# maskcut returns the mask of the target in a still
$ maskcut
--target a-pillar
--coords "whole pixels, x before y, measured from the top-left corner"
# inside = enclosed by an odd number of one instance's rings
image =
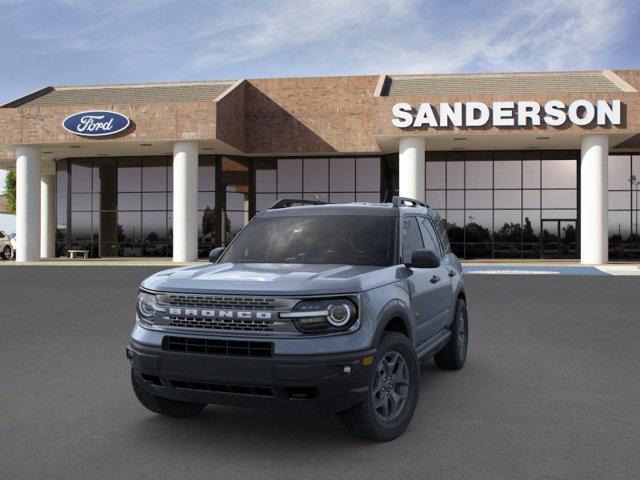
[[[40,260],[40,193],[41,151],[40,147],[34,146],[18,146],[16,152],[16,260],[20,262],[34,262]]]
[[[581,142],[580,200],[580,224],[581,264],[603,264],[608,262],[608,153],[609,145],[608,136],[603,134],[590,134],[582,137]]]
[[[425,197],[425,139],[422,137],[399,137],[399,195],[402,196],[424,201]]]
[[[198,142],[184,141],[174,143],[173,170],[173,262],[187,262],[197,260],[197,243],[198,239],[197,214],[198,168]]]

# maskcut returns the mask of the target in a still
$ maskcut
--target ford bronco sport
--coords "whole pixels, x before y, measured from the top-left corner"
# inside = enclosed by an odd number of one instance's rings
[[[211,250],[210,263],[157,272],[142,282],[138,298],[136,321],[127,350],[133,387],[139,401],[152,412],[175,417],[197,415],[208,403],[255,407],[277,407],[337,414],[354,434],[377,441],[393,440],[407,428],[418,402],[420,374],[419,361],[433,357],[439,368],[455,370],[464,366],[468,340],[468,320],[460,261],[451,251],[443,219],[423,202],[395,196],[391,204],[327,204],[304,200],[281,200],[252,219],[227,247]]]

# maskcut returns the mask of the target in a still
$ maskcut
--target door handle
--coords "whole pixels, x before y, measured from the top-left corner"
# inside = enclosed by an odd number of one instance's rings
[[[433,284],[437,283],[442,279],[439,276],[435,275],[433,275],[430,280],[431,283]]]
[[[451,277],[453,277],[457,275],[457,272],[454,270],[449,270],[448,272],[448,276]]]

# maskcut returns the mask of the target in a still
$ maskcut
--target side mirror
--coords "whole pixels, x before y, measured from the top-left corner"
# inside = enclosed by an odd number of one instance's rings
[[[427,249],[417,249],[412,254],[411,264],[407,267],[424,268],[437,268],[441,265],[440,257],[434,251]]]
[[[209,254],[209,262],[212,263],[216,263],[217,261],[225,250],[225,247],[217,247],[213,249],[212,249]]]

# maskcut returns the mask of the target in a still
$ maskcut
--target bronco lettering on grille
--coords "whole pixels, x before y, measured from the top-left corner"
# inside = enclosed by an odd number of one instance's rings
[[[229,318],[269,320],[273,318],[273,312],[261,311],[228,310],[210,309],[187,308],[171,307],[169,310],[169,314],[173,316],[188,317],[215,318]]]

